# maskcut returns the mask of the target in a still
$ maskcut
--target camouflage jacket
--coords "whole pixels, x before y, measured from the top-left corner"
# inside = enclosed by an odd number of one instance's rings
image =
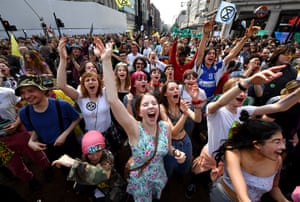
[[[97,165],[93,165],[87,162],[77,159],[76,160],[74,164],[71,168],[68,176],[68,180],[75,181],[78,183],[82,184],[91,185],[96,185],[103,182],[108,180],[107,172],[111,171],[113,166],[114,158],[112,154],[109,150],[104,150],[101,158],[98,164]]]

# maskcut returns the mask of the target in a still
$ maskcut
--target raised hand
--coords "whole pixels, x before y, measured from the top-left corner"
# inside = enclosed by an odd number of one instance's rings
[[[94,49],[94,54],[98,57],[100,57],[102,61],[107,59],[111,59],[112,53],[112,45],[111,43],[107,43],[106,46],[106,48],[100,39],[96,37],[94,37],[95,48]]]
[[[215,16],[213,16],[210,20],[205,22],[203,26],[204,34],[208,34],[212,31],[213,31],[214,26]]]
[[[248,28],[246,29],[245,36],[249,38],[253,36],[254,34],[258,34],[257,33],[261,28],[258,26],[254,26],[254,19],[252,19],[250,24]]]
[[[66,59],[67,59],[68,55],[66,49],[67,39],[66,37],[62,37],[59,41],[58,47],[58,51],[61,58]]]
[[[283,65],[279,65],[281,66],[275,66],[257,73],[252,76],[249,78],[251,83],[254,84],[263,84],[268,83],[277,78],[281,76],[282,74],[283,73],[279,71],[287,66]]]

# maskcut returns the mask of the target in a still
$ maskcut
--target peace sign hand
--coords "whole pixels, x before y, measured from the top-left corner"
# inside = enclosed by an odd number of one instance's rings
[[[257,34],[257,33],[261,28],[258,26],[254,26],[254,19],[252,19],[250,24],[248,28],[246,29],[245,36],[248,38],[252,37],[253,35]]]

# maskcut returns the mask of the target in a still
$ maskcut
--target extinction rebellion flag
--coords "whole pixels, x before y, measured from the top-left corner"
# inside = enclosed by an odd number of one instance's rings
[[[230,24],[233,20],[235,16],[236,12],[236,8],[235,4],[223,1],[222,1],[218,9],[215,21],[221,23],[226,24]]]

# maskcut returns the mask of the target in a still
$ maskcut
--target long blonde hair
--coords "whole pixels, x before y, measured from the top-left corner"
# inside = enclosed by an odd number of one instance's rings
[[[116,79],[116,86],[117,90],[119,90],[121,86],[121,81],[117,75],[117,72],[120,67],[124,67],[126,72],[125,88],[125,89],[129,91],[131,83],[130,78],[129,70],[128,69],[128,65],[126,63],[120,62],[118,63],[117,63],[114,71]]]

